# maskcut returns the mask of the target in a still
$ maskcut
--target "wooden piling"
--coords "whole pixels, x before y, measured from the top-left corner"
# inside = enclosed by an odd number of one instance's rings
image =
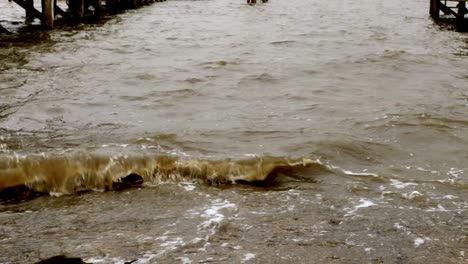
[[[77,17],[80,18],[80,19],[84,17],[85,9],[85,1],[83,0],[74,0],[77,2],[77,6],[76,13]]]
[[[464,16],[466,12],[466,2],[464,1],[459,1],[458,6],[457,4],[458,10],[456,18],[456,21],[458,30],[462,30],[464,25]]]
[[[85,1],[83,0],[69,0],[69,9],[72,15],[77,18],[81,19],[84,17],[85,5]]]
[[[25,9],[26,15],[26,21],[33,21],[35,17],[34,16],[33,12],[30,10],[34,9],[34,0],[24,0],[25,4],[28,8]]]
[[[128,0],[128,8],[136,8],[138,5],[138,0]]]
[[[101,0],[94,0],[93,3],[93,4],[95,11],[95,15],[98,16],[101,14],[103,7],[102,9],[102,5]]]
[[[48,28],[52,28],[54,24],[55,14],[55,0],[42,0],[42,12],[43,18],[42,22],[44,26]]]
[[[111,14],[116,14],[118,11],[118,7],[119,1],[117,0],[105,0],[106,6],[106,10]]]
[[[430,14],[432,18],[436,20],[439,19],[440,13],[440,11],[439,0],[430,0]]]

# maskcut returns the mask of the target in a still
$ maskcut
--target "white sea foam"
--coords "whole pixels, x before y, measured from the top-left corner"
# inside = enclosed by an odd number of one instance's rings
[[[180,247],[178,246],[184,246],[185,244],[185,243],[181,237],[177,237],[172,240],[166,241],[163,243],[159,245],[165,249],[162,251],[172,251],[178,248]]]
[[[270,213],[258,211],[251,211],[252,214],[261,215],[267,215]]]
[[[204,236],[204,238],[200,238],[199,242],[200,241],[205,241],[205,245],[197,250],[201,251],[206,251],[208,246],[210,245],[209,240],[210,236],[214,235],[222,222],[225,218],[225,217],[221,210],[231,208],[236,209],[237,207],[236,205],[226,200],[217,199],[212,202],[211,206],[203,211],[200,215],[202,218],[207,219],[198,225],[198,232]]]
[[[119,264],[123,264],[127,261],[122,258],[118,257],[117,258],[103,257],[91,257],[93,258],[85,259],[84,262],[89,263],[97,263],[95,264],[104,263],[110,263]]]
[[[448,210],[442,206],[443,205],[438,204],[437,208],[431,208],[425,211],[430,212],[446,212],[450,211]]]
[[[414,243],[415,247],[419,247],[421,245],[425,243],[425,240],[421,238],[416,238],[414,241]]]
[[[453,177],[457,178],[462,174],[464,174],[464,170],[462,169],[451,168],[447,173],[447,175],[449,175]]]
[[[225,217],[220,211],[220,210],[228,208],[236,208],[236,205],[226,200],[222,201],[221,199],[218,199],[214,201],[214,202],[211,206],[211,207],[206,209],[201,215],[201,217],[205,218],[207,220],[200,224],[199,227],[205,229],[210,227],[211,231],[215,232],[214,228],[216,228],[223,221]]]
[[[414,192],[406,193],[402,194],[403,197],[409,200],[412,200],[418,197],[422,197],[424,195],[422,194],[421,193],[417,191],[412,191]]]
[[[52,197],[60,197],[67,194],[68,193],[58,192],[49,192],[49,195]]]
[[[457,197],[459,196],[450,195],[446,195],[441,198],[445,199],[449,199],[450,200],[459,198]]]
[[[365,172],[366,171],[362,172],[354,172],[342,169],[343,173],[348,174],[346,175],[357,176],[363,176],[378,177],[378,174]]]
[[[194,183],[192,182],[183,182],[178,185],[183,188],[187,191],[192,191],[196,189],[196,187]]]
[[[408,182],[404,183],[398,180],[393,179],[389,180],[391,181],[391,185],[398,189],[402,189],[407,187],[410,186],[415,186],[419,185],[416,183]]]
[[[138,235],[136,238],[138,242],[142,242],[150,240],[154,240],[154,238],[149,236],[143,235]],[[121,236],[122,236],[122,234],[118,235]]]
[[[177,156],[189,157],[193,156],[185,152],[178,150],[161,150],[161,151],[166,153],[167,154],[175,156]]]
[[[148,254],[144,254],[143,257],[139,258],[136,262],[133,263],[137,264],[140,264],[153,263],[152,259],[153,259],[159,256],[159,254],[158,254],[146,253]]]
[[[256,255],[252,253],[246,253],[248,254],[244,254],[244,258],[242,259],[242,263],[244,263],[250,260],[255,258]]]
[[[420,167],[416,167],[417,170],[425,172],[429,172],[433,174],[440,174],[440,172],[433,170],[423,169],[425,168]]]
[[[354,213],[358,210],[362,208],[365,208],[377,205],[373,202],[372,201],[361,198],[359,201],[361,203],[353,207],[355,208],[347,212],[345,216],[348,216]]]
[[[192,262],[192,260],[190,258],[186,257],[181,257],[177,259],[179,260],[183,263],[181,264],[191,264]]]

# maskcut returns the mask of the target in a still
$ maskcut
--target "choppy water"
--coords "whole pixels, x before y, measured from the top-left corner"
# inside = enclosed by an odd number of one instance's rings
[[[138,263],[312,263],[462,263],[468,261],[468,35],[433,23],[428,14],[428,1],[352,1],[277,1],[251,6],[240,0],[180,1],[172,0],[121,14],[94,24],[66,26],[48,32],[4,21],[22,21],[23,12],[11,2],[0,3],[0,24],[16,33],[0,36],[0,189],[18,199],[0,202],[0,263],[30,263],[59,254],[78,256],[91,263],[123,263],[134,259]],[[24,188],[51,195],[25,197]]]

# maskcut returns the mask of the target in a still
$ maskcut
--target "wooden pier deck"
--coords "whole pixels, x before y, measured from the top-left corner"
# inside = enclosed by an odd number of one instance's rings
[[[54,23],[58,18],[65,19],[71,19],[78,21],[87,16],[93,16],[98,17],[103,13],[115,14],[126,9],[136,8],[144,5],[148,5],[154,2],[161,2],[167,0],[67,0],[66,3],[68,8],[64,10],[59,6],[57,4],[57,0],[40,0],[40,11],[34,6],[34,0],[8,0],[14,2],[24,9],[26,14],[26,20],[33,21],[31,20],[38,19],[46,28],[50,28],[54,27]],[[0,25],[0,31],[5,30]]]
[[[464,28],[464,18],[468,11],[466,7],[466,3],[468,0],[430,0],[430,6],[429,10],[431,17],[435,20],[439,20],[441,11],[446,15],[451,15],[455,16],[456,20],[457,28],[460,30]]]

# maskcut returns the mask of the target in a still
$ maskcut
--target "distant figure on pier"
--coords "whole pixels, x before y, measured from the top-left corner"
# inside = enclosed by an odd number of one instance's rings
[[[247,4],[256,4],[257,0],[247,0]],[[262,0],[263,4],[264,3],[268,2],[268,0]]]

